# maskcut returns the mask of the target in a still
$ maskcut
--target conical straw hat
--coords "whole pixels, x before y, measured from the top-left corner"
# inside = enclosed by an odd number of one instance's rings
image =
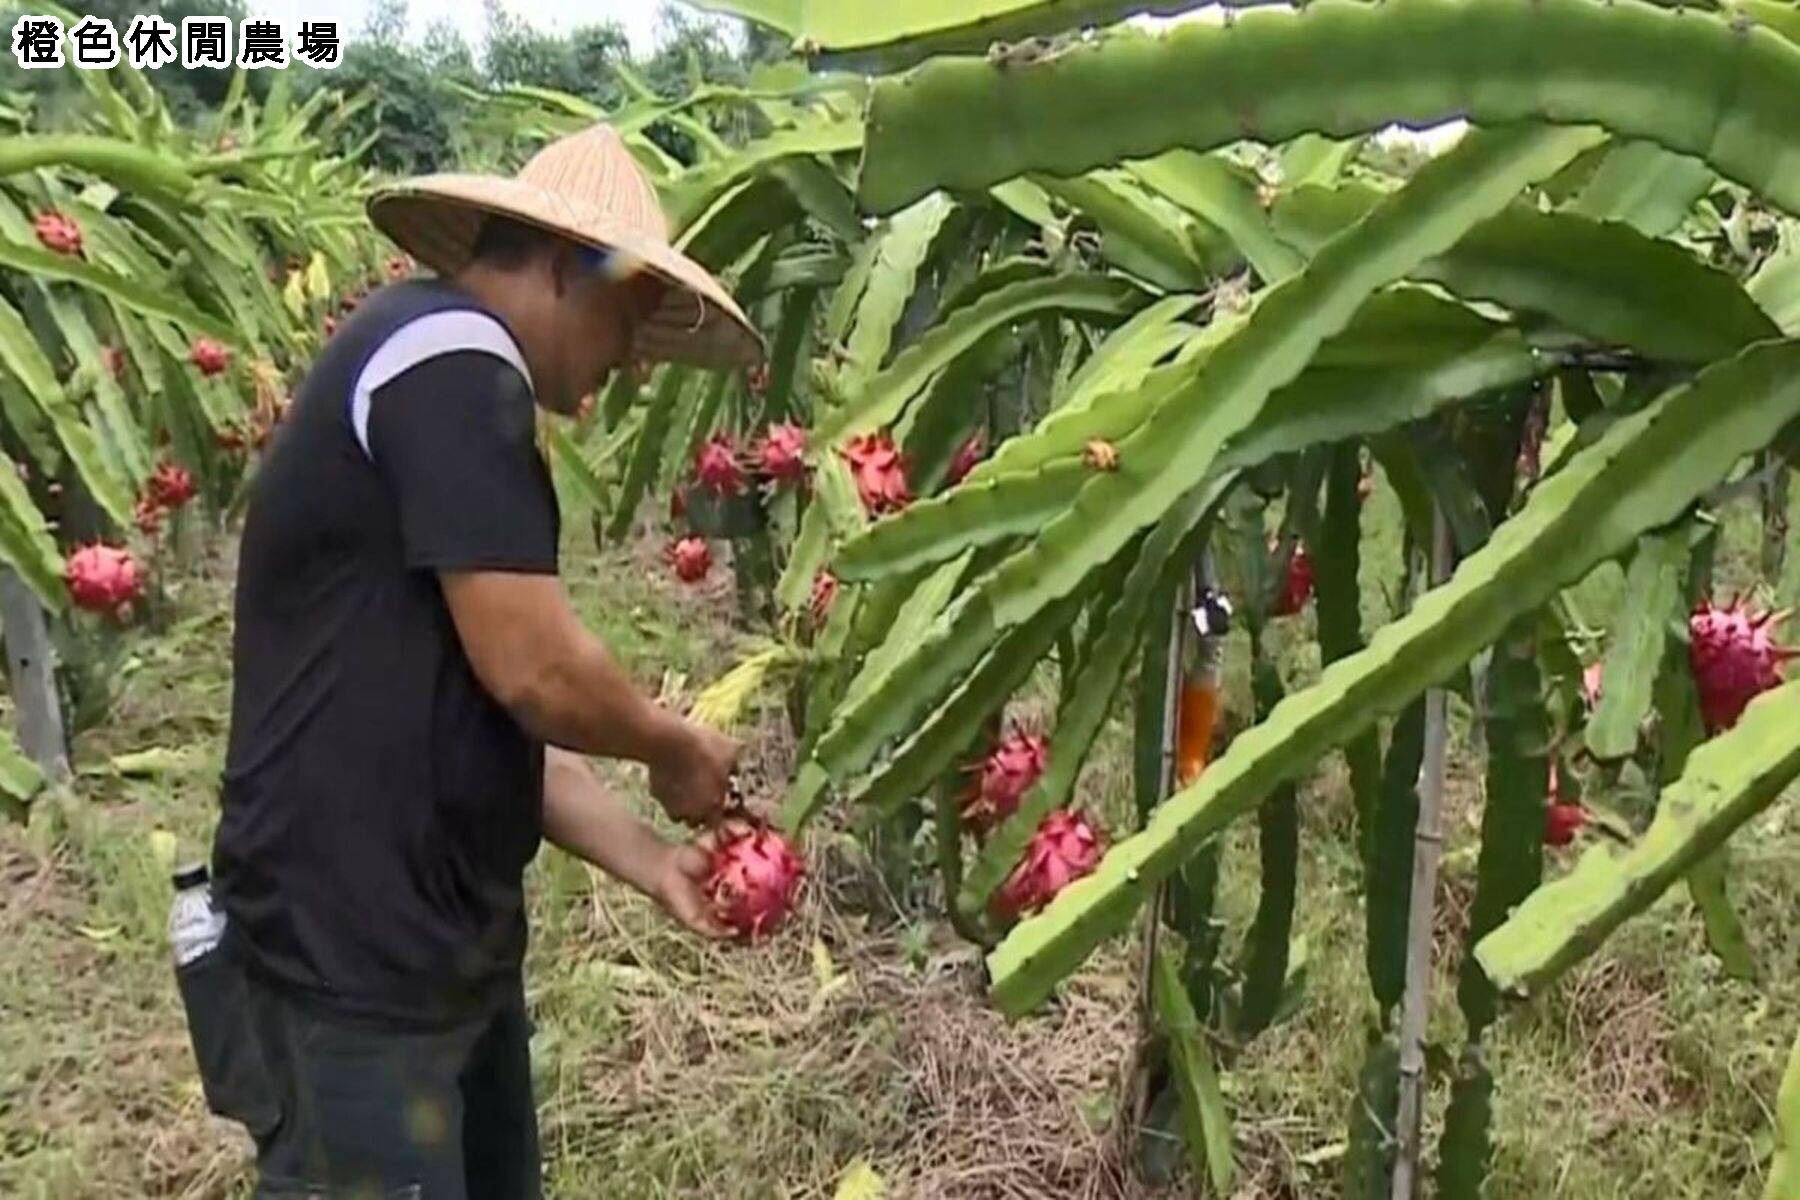
[[[368,202],[371,221],[406,251],[441,274],[450,275],[469,261],[484,218],[494,213],[542,228],[578,243],[615,252],[625,273],[646,269],[670,285],[659,309],[637,329],[632,352],[639,358],[713,367],[752,365],[764,356],[763,342],[736,303],[706,270],[673,248],[655,192],[615,130],[597,125],[544,146],[514,178],[448,172],[412,178],[379,189]]]

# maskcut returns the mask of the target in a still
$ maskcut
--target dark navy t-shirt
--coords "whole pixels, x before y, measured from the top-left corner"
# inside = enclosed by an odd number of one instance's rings
[[[321,352],[255,476],[243,532],[236,592],[231,723],[213,865],[217,892],[256,973],[339,1015],[399,1025],[441,1025],[477,1015],[515,988],[526,942],[521,876],[541,838],[543,750],[481,686],[460,646],[436,571],[462,569],[556,572],[559,514],[537,441],[529,370],[504,323],[446,282],[420,281],[390,286],[367,299]]]

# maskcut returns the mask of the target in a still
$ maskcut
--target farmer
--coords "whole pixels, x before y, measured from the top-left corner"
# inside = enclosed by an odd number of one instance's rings
[[[516,1200],[541,1194],[521,968],[527,937],[521,876],[543,837],[648,895],[694,933],[723,935],[704,895],[705,843],[671,843],[633,815],[591,772],[584,754],[645,763],[651,793],[676,820],[704,828],[722,816],[739,745],[661,707],[637,688],[573,612],[558,581],[559,512],[537,441],[535,405],[565,415],[627,363],[656,359],[723,368],[758,362],[763,346],[736,304],[705,271],[670,247],[655,194],[616,133],[598,126],[547,146],[514,178],[451,174],[417,178],[378,191],[368,207],[374,223],[438,277],[397,283],[366,299],[321,352],[255,480],[243,532],[235,609],[233,707],[213,870],[232,949],[247,976],[249,1047],[260,1057],[275,1118],[256,1129],[262,1196]]]

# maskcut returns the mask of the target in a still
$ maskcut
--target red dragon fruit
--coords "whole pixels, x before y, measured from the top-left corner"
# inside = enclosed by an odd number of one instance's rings
[[[197,489],[191,474],[183,465],[170,461],[166,461],[158,465],[147,484],[148,498],[160,507],[172,510],[181,508],[194,498]]]
[[[850,465],[863,506],[872,516],[899,510],[911,502],[912,496],[906,476],[907,463],[888,434],[871,434],[850,439],[842,454]]]
[[[699,483],[714,494],[724,497],[740,495],[745,489],[746,477],[735,447],[729,437],[718,433],[706,441],[697,452],[695,460],[695,475]]]
[[[677,540],[671,551],[671,557],[676,575],[682,582],[692,584],[704,579],[710,570],[711,556],[707,542],[696,536],[688,536]]]
[[[54,209],[46,209],[37,214],[33,223],[34,232],[42,245],[56,254],[71,256],[80,256],[83,249],[83,236],[79,225],[71,218]]]
[[[1100,860],[1102,847],[1098,833],[1081,813],[1067,809],[1058,809],[1048,814],[1035,832],[1021,861],[995,894],[991,906],[996,915],[1003,920],[1012,920],[1043,908],[1068,884],[1090,873]]]
[[[1788,614],[1754,610],[1739,598],[1726,607],[1716,607],[1705,600],[1689,618],[1690,662],[1696,683],[1703,720],[1710,735],[1733,727],[1750,701],[1760,693],[1781,685],[1783,663],[1800,651],[1775,644],[1771,634]]]
[[[812,585],[808,608],[811,622],[815,628],[823,626],[835,601],[839,587],[839,582],[834,574],[826,570],[820,570],[815,576]]]
[[[954,486],[958,484],[982,461],[986,453],[986,444],[984,431],[976,430],[958,448],[948,468],[946,476],[946,486]]]
[[[226,347],[214,340],[206,337],[198,337],[191,345],[189,359],[203,376],[212,377],[220,374],[226,370],[230,361],[230,352]]]
[[[1016,811],[1023,796],[1042,773],[1047,762],[1048,746],[1044,736],[1016,730],[997,743],[991,752],[971,770],[976,774],[965,799],[962,812],[964,823],[978,836],[984,835]]]
[[[139,498],[134,507],[134,522],[141,533],[148,537],[155,537],[161,530],[166,510],[150,496]]]
[[[804,456],[807,440],[806,429],[791,423],[772,424],[756,447],[757,467],[761,474],[778,483],[799,483],[805,480],[807,472]]]
[[[774,932],[792,911],[806,871],[803,861],[786,840],[772,830],[758,825],[723,839],[712,852],[711,870],[704,887],[720,919],[741,936],[752,940]]]
[[[1569,845],[1588,821],[1586,810],[1578,803],[1565,803],[1560,798],[1559,770],[1557,761],[1553,756],[1548,763],[1547,802],[1542,839],[1544,845],[1559,847]]]
[[[1282,588],[1275,600],[1272,616],[1285,617],[1297,615],[1304,607],[1312,595],[1314,584],[1314,571],[1304,544],[1296,541]]]
[[[65,565],[65,582],[76,607],[121,618],[129,613],[130,605],[142,597],[144,586],[143,574],[136,559],[127,549],[94,543],[78,547],[68,558]]]

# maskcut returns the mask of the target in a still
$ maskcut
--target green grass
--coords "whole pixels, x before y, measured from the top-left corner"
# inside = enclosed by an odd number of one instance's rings
[[[847,834],[821,826],[807,848],[816,869],[811,901],[791,933],[758,950],[702,947],[672,931],[648,905],[563,855],[546,850],[530,873],[534,926],[528,984],[538,1031],[534,1050],[550,1195],[561,1197],[828,1197],[851,1162],[866,1157],[899,1196],[1111,1197],[1156,1195],[1131,1181],[1108,1114],[1136,1031],[1128,948],[1109,946],[1044,1014],[1008,1027],[985,1008],[975,956],[920,913],[867,907],[874,873]],[[175,623],[164,634],[134,640],[135,663],[110,721],[78,740],[79,776],[67,805],[46,801],[30,829],[0,831],[0,1192],[20,1198],[245,1196],[248,1142],[203,1111],[162,943],[167,894],[160,830],[194,853],[209,837],[227,711],[228,573],[216,562],[193,567],[174,584]],[[1789,799],[1734,840],[1731,884],[1764,976],[1756,985],[1722,979],[1680,888],[1546,996],[1506,1016],[1488,1040],[1498,1086],[1492,1198],[1759,1197],[1777,1077],[1800,1020],[1800,808]],[[1236,1054],[1226,1078],[1245,1199],[1335,1195],[1350,1092],[1370,1011],[1350,804],[1335,757],[1305,783],[1297,932],[1309,949],[1306,1006]],[[731,666],[748,641],[733,631],[726,572],[700,597],[676,590],[648,544],[627,552],[570,551],[570,586],[581,610],[646,685],[680,701]],[[1458,702],[1432,1037],[1448,1049],[1462,1041],[1453,990],[1479,810],[1479,763],[1468,747],[1469,714]],[[1220,908],[1234,955],[1257,901],[1255,828],[1245,825],[1228,836]],[[1116,825],[1129,806],[1129,733],[1115,722],[1082,782],[1082,800]],[[1378,492],[1363,580],[1369,620],[1387,616],[1380,580],[1395,543]],[[764,776],[785,771],[790,739],[772,710],[750,731]],[[1742,583],[1754,529],[1741,505],[1728,524],[1721,586]],[[1304,619],[1282,635],[1284,673],[1297,682],[1318,669]],[[113,755],[157,747],[178,752],[157,773],[126,779],[108,767]],[[642,797],[634,770],[607,768],[619,788]],[[1427,1122],[1441,1121],[1445,1087],[1433,1084]],[[1048,680],[1028,705],[1050,717]]]

